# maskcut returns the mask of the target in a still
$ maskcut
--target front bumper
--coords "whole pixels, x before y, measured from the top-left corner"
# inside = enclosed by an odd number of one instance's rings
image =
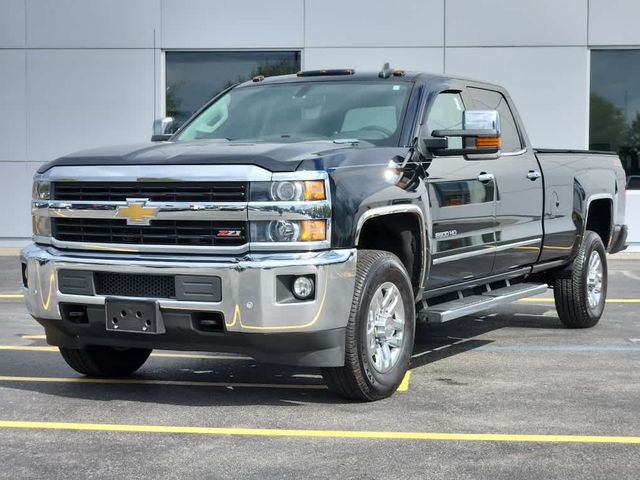
[[[248,354],[260,361],[311,366],[340,366],[344,360],[344,331],[348,320],[353,294],[356,265],[356,249],[347,249],[300,253],[251,254],[241,257],[153,256],[149,255],[62,251],[45,245],[31,245],[22,250],[21,259],[26,271],[27,285],[23,290],[29,313],[45,327],[49,343],[70,348],[93,344],[129,347],[238,352]],[[58,272],[62,269],[89,271],[146,274],[220,276],[222,287],[222,300],[218,302],[201,302],[146,298],[157,302],[166,331],[160,334],[144,334],[106,331],[104,310],[105,296],[63,294],[58,287]],[[316,295],[312,301],[282,303],[275,300],[278,275],[316,275]],[[196,329],[190,321],[189,312],[220,312],[224,319],[224,328],[219,332],[204,332]],[[68,322],[61,314],[60,304],[87,305],[88,324]]]

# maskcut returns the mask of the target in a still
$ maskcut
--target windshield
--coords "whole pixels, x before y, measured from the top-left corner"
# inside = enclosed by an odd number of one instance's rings
[[[361,139],[380,145],[397,145],[400,133],[403,116],[411,86],[408,82],[371,81],[367,82],[341,81],[337,82],[305,82],[252,86],[232,89],[206,108],[177,135],[177,140],[216,139],[275,142],[332,139]]]

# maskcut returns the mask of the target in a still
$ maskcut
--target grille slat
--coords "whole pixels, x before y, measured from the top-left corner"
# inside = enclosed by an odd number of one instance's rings
[[[89,219],[67,218],[53,218],[52,222],[54,238],[63,241],[143,245],[185,245],[208,246],[239,246],[247,243],[246,222],[212,221],[152,220],[149,226],[126,225],[126,220],[120,219]],[[240,237],[217,237],[218,230],[240,230]]]
[[[174,182],[170,183],[154,182],[54,182],[53,187],[53,200],[98,201],[124,201],[128,198],[146,198],[151,201],[180,202],[239,202],[246,201],[247,195],[247,182]]]
[[[174,276],[162,275],[130,274],[125,274],[106,272],[97,272],[94,274],[95,294],[109,296],[147,297],[154,298],[176,298],[175,281]]]

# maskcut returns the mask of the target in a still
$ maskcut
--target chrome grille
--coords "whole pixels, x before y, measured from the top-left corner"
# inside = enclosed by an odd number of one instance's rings
[[[243,245],[248,242],[246,222],[226,221],[160,220],[152,220],[148,226],[128,225],[124,219],[61,218],[52,218],[53,236],[59,240],[73,242],[106,243],[138,245],[178,245],[201,246],[236,246]],[[232,236],[228,236],[229,230],[239,234]]]
[[[53,187],[53,200],[91,201],[124,201],[128,198],[145,198],[150,201],[165,202],[246,202],[248,190],[246,182],[174,182],[170,183],[160,182],[54,182]]]

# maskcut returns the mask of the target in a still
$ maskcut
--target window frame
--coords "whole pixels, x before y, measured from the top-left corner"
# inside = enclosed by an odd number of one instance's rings
[[[469,84],[466,88],[466,92],[470,101],[476,109],[476,103],[470,90],[473,89],[496,93],[502,97],[508,109],[514,124],[520,145],[519,149],[507,151],[501,150],[500,156],[517,156],[526,153],[527,149],[527,145],[522,133],[522,129],[520,123],[518,115],[515,114],[509,96],[502,91],[501,90],[484,85]]]

